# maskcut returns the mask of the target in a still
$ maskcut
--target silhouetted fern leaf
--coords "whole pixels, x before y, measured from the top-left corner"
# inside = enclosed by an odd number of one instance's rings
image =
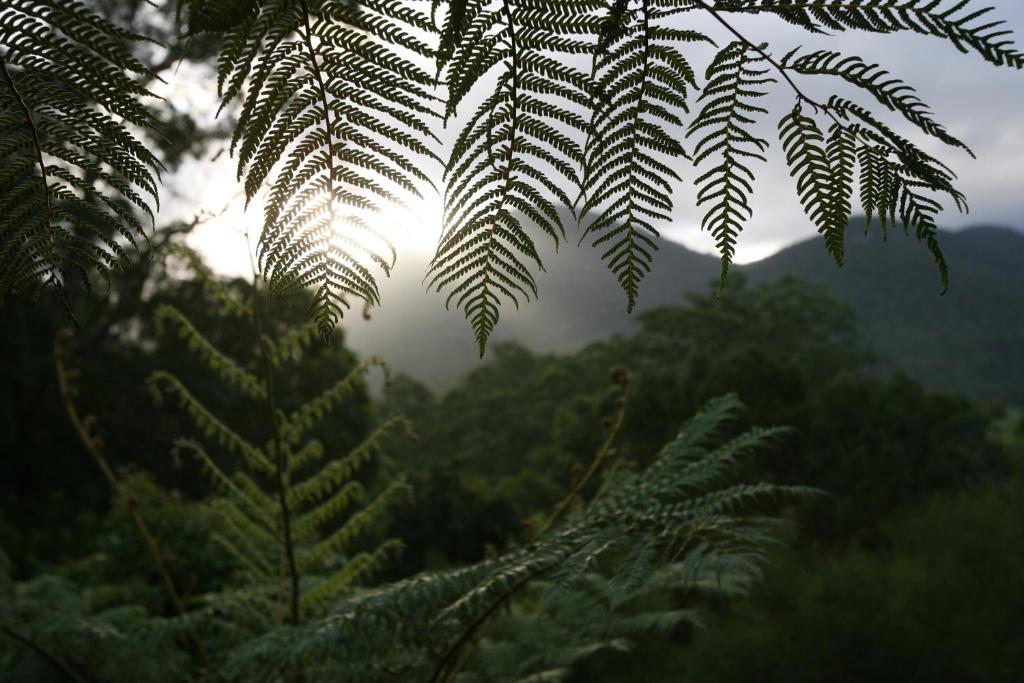
[[[313,308],[320,332],[327,338],[353,298],[379,304],[379,290],[372,266],[388,274],[397,254],[377,216],[382,207],[401,202],[404,196],[420,196],[421,187],[432,183],[422,168],[422,160],[436,158],[430,144],[436,137],[427,122],[435,114],[434,79],[416,62],[434,53],[415,33],[430,28],[428,18],[394,0],[367,0],[356,3],[337,0],[266,0],[227,33],[219,64],[219,85],[225,104],[246,89],[232,146],[249,201],[269,182],[263,229],[258,246],[259,267],[276,293],[311,287],[315,290]]]
[[[766,94],[764,87],[776,81],[768,75],[767,61],[757,50],[737,40],[718,52],[707,71],[707,80],[699,99],[705,104],[689,128],[689,136],[702,133],[694,150],[694,162],[698,167],[709,159],[719,161],[718,165],[706,171],[696,179],[698,206],[710,204],[702,220],[702,228],[711,232],[720,251],[722,263],[721,281],[723,284],[735,253],[735,244],[744,224],[754,214],[748,200],[756,177],[749,165],[754,161],[764,161],[768,143],[747,130],[758,121],[754,118],[768,112],[753,102]]]
[[[551,4],[512,0],[495,3],[479,0],[458,5],[465,16],[460,24],[445,28],[442,46],[448,45],[448,30],[458,34],[451,41],[451,56],[443,65],[449,92],[448,115],[454,114],[457,106],[484,74],[496,71],[497,83],[459,133],[446,168],[445,228],[428,274],[430,287],[447,292],[446,304],[460,307],[471,322],[481,353],[498,320],[502,300],[518,303],[538,294],[530,264],[543,269],[529,226],[535,226],[558,244],[565,233],[556,203],[572,204],[566,187],[578,187],[583,151],[571,132],[586,130],[588,121],[573,107],[589,100],[589,81],[584,73],[551,55],[587,54],[592,46],[584,37],[596,27],[595,3],[575,0]]]
[[[69,277],[78,276],[87,284],[93,272],[104,278],[127,264],[128,251],[145,232],[137,211],[153,219],[158,193],[160,162],[127,126],[153,128],[157,120],[139,101],[150,94],[138,81],[153,76],[126,48],[127,43],[145,39],[122,30],[74,0],[6,0],[0,7],[0,295],[34,290],[43,283],[55,288],[65,306],[70,305],[66,284]]]
[[[602,46],[594,58],[595,102],[585,155],[583,190],[578,213],[587,221],[581,240],[591,236],[626,294],[628,312],[635,307],[641,280],[650,271],[659,232],[655,223],[671,220],[673,183],[681,178],[668,163],[686,154],[673,130],[684,126],[682,118],[688,112],[687,99],[690,89],[697,89],[694,71],[678,45],[711,40],[701,33],[675,28],[658,21],[656,11],[661,4],[655,0],[617,3],[605,20]]]

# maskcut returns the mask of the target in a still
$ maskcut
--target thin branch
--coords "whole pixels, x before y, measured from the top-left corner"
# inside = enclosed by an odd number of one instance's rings
[[[489,626],[498,609],[531,581],[550,570],[549,566],[528,575],[512,586],[473,621],[460,637],[445,653],[432,676],[431,683],[447,683],[453,681],[475,650],[478,642]],[[531,540],[531,545],[552,528],[561,516],[614,453],[614,444],[623,425],[629,396],[630,376],[625,368],[617,367],[612,370],[613,379],[622,386],[622,391],[617,400],[618,410],[607,437],[585,474],[573,482],[569,493],[555,508],[540,531]]]
[[[59,388],[69,417],[81,441],[99,469],[125,505],[138,531],[145,541],[159,573],[165,589],[175,609],[183,618],[186,614],[186,609],[168,569],[168,559],[162,550],[158,539],[150,530],[139,512],[137,500],[129,494],[111,467],[97,441],[89,431],[88,424],[78,411],[74,398],[75,391],[71,383],[68,370],[64,362],[66,351],[65,343],[71,338],[71,331],[66,328],[59,332],[55,344],[55,359]],[[210,667],[210,660],[202,642],[194,632],[189,632],[190,640],[204,666]]]
[[[702,7],[741,42],[750,49],[756,52],[777,71],[792,89],[798,98],[808,104],[816,111],[820,110],[827,114],[839,127],[845,127],[828,106],[817,101],[805,94],[792,78],[784,67],[777,61],[762,47],[754,43],[743,35],[721,16],[717,9],[703,0],[692,0],[698,5]]]
[[[56,668],[70,680],[76,683],[87,683],[86,679],[81,677],[56,656],[50,653],[30,639],[5,626],[0,626],[0,631],[9,637],[37,654]]]
[[[288,494],[286,478],[288,469],[288,456],[284,449],[284,440],[282,435],[281,416],[276,405],[272,356],[263,330],[259,307],[259,276],[254,262],[251,262],[253,273],[252,295],[253,299],[251,320],[258,345],[266,392],[265,403],[272,428],[275,456],[275,483],[282,515],[283,543],[290,583],[289,607],[290,620],[295,625],[300,624],[300,598],[299,575],[297,567],[291,524],[291,512],[288,502]]]
[[[617,400],[618,410],[607,436],[599,451],[585,473],[574,481],[567,496],[557,504],[543,526],[534,537],[534,541],[552,528],[565,511],[580,495],[582,491],[614,453],[614,444],[623,425],[629,397],[630,383],[629,371],[624,368],[615,368],[612,374],[622,387],[622,391]]]

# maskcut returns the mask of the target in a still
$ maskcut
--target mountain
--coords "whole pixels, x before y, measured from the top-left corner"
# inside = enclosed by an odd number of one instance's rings
[[[753,282],[769,281],[788,274],[820,285],[833,296],[852,305],[860,315],[869,344],[888,368],[901,370],[931,386],[958,390],[975,398],[1024,403],[1024,235],[1006,228],[978,227],[942,234],[940,241],[950,269],[950,288],[944,295],[931,256],[915,239],[905,237],[901,231],[890,231],[888,240],[883,242],[876,227],[865,237],[862,221],[855,221],[848,230],[845,263],[841,269],[825,256],[817,239],[799,243],[745,268]]]
[[[820,285],[835,297],[852,305],[861,316],[867,338],[887,368],[902,370],[932,386],[962,391],[977,398],[1024,403],[1024,235],[1005,228],[979,227],[942,234],[941,242],[951,271],[950,290],[941,296],[937,272],[926,248],[895,230],[883,244],[876,227],[865,237],[862,221],[854,221],[849,228],[845,265],[838,269],[817,238],[801,242],[764,260],[740,268],[754,284],[789,275]],[[351,315],[345,322],[347,342],[363,355],[382,355],[396,371],[407,373],[436,389],[443,389],[480,362],[470,329],[457,310],[445,311],[443,297],[425,293],[421,280],[429,255],[404,253],[393,278],[382,284],[383,308],[371,312],[369,321]],[[520,309],[505,306],[493,341],[516,340],[537,351],[568,352],[599,338],[632,329],[634,317],[625,313],[625,297],[594,249],[567,244],[556,254],[550,251],[541,254],[550,269],[539,276],[540,297]],[[686,292],[706,292],[719,273],[719,260],[714,256],[698,254],[672,242],[664,242],[655,259],[654,270],[642,284],[638,310],[679,303]]]

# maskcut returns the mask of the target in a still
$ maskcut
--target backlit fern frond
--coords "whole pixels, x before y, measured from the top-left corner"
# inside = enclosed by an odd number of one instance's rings
[[[584,229],[583,239],[591,235],[626,294],[628,312],[634,309],[642,278],[650,271],[659,232],[655,224],[671,220],[673,183],[681,179],[669,162],[686,154],[673,129],[682,128],[690,89],[697,89],[695,75],[681,48],[683,43],[710,41],[704,34],[669,26],[658,17],[663,3],[653,0],[619,3],[614,14],[615,30],[610,34],[606,26],[604,43],[594,58],[595,104],[584,159],[583,195],[579,210],[582,220],[590,220]]]
[[[736,240],[745,223],[754,214],[749,202],[755,177],[749,166],[754,161],[764,161],[768,143],[748,131],[767,110],[753,102],[766,94],[764,88],[776,80],[766,75],[768,70],[766,58],[754,48],[736,40],[718,53],[707,70],[707,80],[699,99],[705,104],[689,128],[688,135],[702,134],[693,151],[693,161],[698,168],[708,160],[718,161],[716,165],[696,178],[698,206],[710,204],[702,220],[702,227],[713,234],[721,256],[722,266],[721,280],[723,284],[734,256]]]
[[[151,94],[138,82],[153,75],[127,51],[126,44],[144,39],[120,29],[74,0],[6,0],[0,7],[0,300],[6,294],[33,290],[43,283],[55,288],[65,306],[70,305],[66,283],[74,275],[86,282],[93,272],[105,278],[126,265],[129,250],[145,232],[139,213],[152,218],[157,199],[160,162],[128,127],[153,128],[157,120],[139,101]]]
[[[232,147],[250,201],[268,184],[263,228],[257,251],[261,269],[274,291],[283,293],[309,287],[315,291],[313,308],[321,335],[328,336],[353,298],[379,304],[379,290],[372,267],[389,274],[395,258],[394,249],[377,216],[382,208],[419,194],[432,181],[422,168],[424,161],[436,158],[431,146],[435,136],[428,122],[435,117],[434,79],[420,64],[434,53],[417,35],[432,28],[427,18],[397,0],[269,0],[255,4],[226,35],[219,62],[219,85],[225,104],[244,92]]]
[[[805,211],[825,239],[826,247],[840,266],[843,261],[845,232],[850,216],[855,154],[852,137],[849,131],[838,124],[833,125],[826,140],[816,121],[803,114],[802,106],[798,105],[780,120],[779,133],[791,172],[796,180],[796,188]]]
[[[783,66],[801,74],[836,76],[868,92],[890,110],[898,112],[924,132],[951,146],[960,148],[970,153],[970,149],[964,143],[947,132],[945,128],[931,118],[928,106],[917,97],[913,88],[896,78],[876,64],[870,64],[856,56],[845,56],[836,51],[820,50],[784,60]]]
[[[587,120],[577,112],[589,102],[589,80],[582,71],[566,63],[568,56],[590,53],[599,2],[568,0],[557,3],[540,3],[527,0],[479,0],[458,4],[456,17],[444,29],[456,33],[455,40],[442,35],[443,45],[450,45],[451,56],[443,65],[449,91],[448,114],[454,114],[457,105],[485,75],[495,76],[497,83],[462,128],[454,144],[446,169],[445,228],[429,271],[429,286],[447,294],[446,304],[459,306],[469,319],[481,351],[497,322],[502,301],[512,301],[516,306],[538,293],[531,267],[543,268],[530,227],[536,227],[558,244],[565,235],[557,204],[571,205],[570,192],[579,185],[578,172],[584,153],[573,133],[587,130]]]

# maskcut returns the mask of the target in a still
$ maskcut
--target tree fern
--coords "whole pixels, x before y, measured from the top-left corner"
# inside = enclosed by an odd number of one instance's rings
[[[811,82],[851,85],[933,138],[966,150],[901,80],[862,58],[826,49],[782,53],[732,23],[737,16],[779,17],[814,34],[851,30],[933,36],[998,66],[1024,68],[1024,57],[990,9],[970,0],[455,0],[415,3],[391,0],[180,0],[192,32],[219,31],[218,85],[225,105],[240,101],[232,146],[249,200],[265,195],[264,225],[257,252],[260,270],[276,293],[312,287],[318,332],[327,337],[353,298],[379,304],[378,273],[389,273],[396,255],[377,214],[387,205],[414,197],[430,185],[439,125],[459,123],[444,168],[444,230],[425,280],[467,315],[482,350],[506,301],[517,305],[537,295],[538,237],[560,244],[565,235],[559,206],[577,204],[584,239],[591,237],[625,291],[628,309],[634,308],[641,281],[650,268],[661,223],[671,219],[672,194],[686,173],[680,133],[693,137],[698,203],[722,256],[725,276],[750,211],[755,169],[768,144],[751,133],[753,122],[766,115],[757,98],[780,87],[797,99],[783,114],[783,139],[803,204],[837,262],[843,258],[843,231],[856,191],[865,212],[905,226],[932,250],[945,287],[949,276],[937,239],[936,216],[946,198],[966,209],[950,170],[855,99],[810,92]],[[155,193],[155,159],[112,117],[147,126],[151,118],[137,100],[144,93],[128,76],[145,72],[120,44],[135,38],[73,4],[49,0],[10,0],[4,5],[0,49],[4,67],[0,106],[2,292],[16,291],[47,280],[63,292],[69,273],[95,267],[106,276],[142,228],[131,207],[149,210],[143,195]],[[693,30],[707,18],[726,37],[700,84],[684,55],[689,43],[720,37]],[[692,116],[686,109],[695,96],[703,106]]]
[[[371,267],[389,274],[396,253],[377,216],[381,208],[408,195],[420,196],[421,186],[432,184],[420,163],[435,156],[430,144],[435,135],[426,122],[435,115],[434,79],[419,62],[433,53],[415,34],[429,28],[426,17],[394,0],[372,0],[356,3],[338,0],[271,0],[251,3],[208,3],[192,9],[232,18],[218,64],[218,84],[226,104],[245,91],[232,144],[249,201],[269,184],[258,251],[260,267],[274,291],[284,293],[307,287],[315,289],[314,312],[322,336],[328,336],[349,305],[347,297],[379,304],[379,290]]]
[[[618,3],[606,20],[602,35],[605,39],[594,58],[594,106],[584,159],[583,195],[579,210],[582,219],[588,221],[582,238],[592,235],[627,296],[627,310],[634,310],[641,280],[650,270],[659,232],[654,222],[671,220],[673,183],[681,178],[669,163],[686,154],[671,128],[683,126],[682,118],[688,111],[688,91],[698,88],[695,75],[679,44],[711,40],[699,32],[671,27],[662,19],[674,3],[643,0]]]
[[[87,284],[93,271],[106,278],[127,263],[127,249],[146,233],[136,209],[152,219],[158,192],[159,161],[127,126],[153,128],[156,119],[140,100],[149,94],[135,78],[154,76],[125,48],[127,43],[144,39],[120,29],[73,0],[7,0],[0,8],[0,295],[34,290],[43,283],[54,288],[65,306],[70,306],[68,278],[80,278]]]

